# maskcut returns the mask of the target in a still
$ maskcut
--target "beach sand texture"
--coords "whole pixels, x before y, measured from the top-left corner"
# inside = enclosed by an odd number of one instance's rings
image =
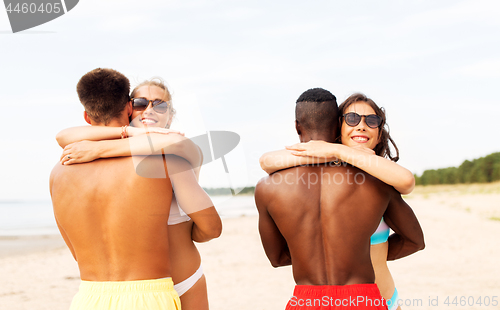
[[[492,297],[500,298],[500,214],[500,192],[493,191],[453,189],[447,190],[437,187],[419,188],[405,200],[412,206],[420,221],[425,235],[426,249],[411,256],[389,264],[397,285],[400,296],[407,305],[402,309],[500,309],[500,305],[491,306]],[[268,261],[262,248],[257,229],[257,217],[242,217],[224,220],[224,232],[220,238],[199,246],[208,283],[211,309],[267,310],[284,309],[287,300],[291,297],[294,285],[290,267],[273,269]],[[78,288],[79,282],[77,265],[60,238],[50,238],[43,247],[32,247],[40,241],[0,239],[0,310],[40,309],[67,310]],[[480,297],[483,302],[488,296],[490,301],[490,306],[475,304]],[[19,244],[15,253],[7,253],[7,248],[12,248],[13,243]],[[460,306],[460,297],[466,301],[466,306]],[[474,300],[474,305],[467,305],[471,300],[470,295]],[[457,305],[453,304],[453,297],[457,297]],[[444,304],[448,295],[450,305]]]

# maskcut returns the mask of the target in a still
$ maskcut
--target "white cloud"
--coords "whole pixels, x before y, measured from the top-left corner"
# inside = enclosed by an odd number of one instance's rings
[[[403,33],[417,29],[426,28],[431,28],[447,26],[447,27],[472,22],[477,24],[490,25],[500,25],[500,19],[498,19],[498,13],[500,10],[500,2],[492,0],[465,0],[450,6],[446,6],[436,9],[421,12],[407,17],[403,19],[403,22],[393,28]]]
[[[482,60],[472,64],[461,67],[455,70],[455,73],[465,76],[475,78],[500,78],[500,59],[489,59],[487,60]]]
[[[179,123],[205,122],[209,130],[217,129],[235,131],[243,137],[251,183],[261,174],[257,161],[260,154],[297,141],[293,125],[293,103],[300,93],[310,87],[324,87],[335,93],[340,101],[354,91],[362,91],[387,108],[391,125],[409,169],[420,171],[433,157],[442,159],[437,165],[453,164],[474,155],[471,150],[491,144],[490,149],[481,148],[482,155],[495,146],[477,136],[473,131],[462,129],[458,138],[435,141],[436,130],[460,130],[451,120],[460,120],[472,103],[490,116],[500,110],[493,83],[500,74],[499,46],[496,34],[500,33],[498,17],[499,5],[496,1],[429,2],[364,2],[355,4],[326,1],[316,3],[248,1],[177,1],[85,0],[65,16],[41,26],[40,30],[55,31],[46,35],[0,35],[2,108],[14,107],[0,125],[4,133],[16,132],[9,145],[8,164],[15,168],[33,157],[29,152],[34,134],[41,145],[38,151],[48,154],[53,151],[55,155],[44,155],[49,166],[60,151],[54,144],[54,133],[66,127],[84,124],[75,86],[81,75],[98,66],[115,68],[130,77],[133,83],[159,74],[171,85],[179,110],[190,107],[191,96],[197,95],[201,112],[188,120],[194,109],[179,114]],[[6,192],[21,192],[23,175],[12,176],[18,170],[9,168],[2,176]],[[33,167],[33,180],[41,180],[40,192],[46,193],[47,165],[40,169]],[[494,122],[479,124],[472,118],[470,127],[494,133]],[[9,29],[7,15],[0,12],[0,32]],[[446,118],[446,123],[431,118],[429,111],[437,111]],[[425,147],[430,141],[436,146],[431,150]],[[461,146],[459,141],[473,141]]]
[[[265,36],[271,38],[278,38],[283,39],[287,37],[295,37],[309,33],[313,33],[318,30],[324,27],[327,24],[324,22],[303,22],[299,23],[281,25],[270,27],[262,28],[260,31],[260,35]]]
[[[262,14],[262,10],[246,7],[237,7],[235,8],[230,8],[216,13],[214,17],[224,19],[230,21],[242,22],[245,21],[250,20],[259,16]]]

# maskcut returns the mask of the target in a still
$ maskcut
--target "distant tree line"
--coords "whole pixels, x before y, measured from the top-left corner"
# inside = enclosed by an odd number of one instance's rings
[[[466,160],[458,167],[452,167],[433,170],[425,170],[421,176],[415,176],[416,185],[452,184],[467,183],[486,183],[500,180],[500,152],[497,152],[471,161]]]

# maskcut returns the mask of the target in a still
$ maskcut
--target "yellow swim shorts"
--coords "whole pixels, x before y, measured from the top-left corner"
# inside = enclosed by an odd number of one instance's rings
[[[82,281],[78,292],[73,299],[70,310],[180,310],[181,306],[179,297],[173,286],[172,278],[147,280],[129,281],[111,281],[107,282],[87,281]]]

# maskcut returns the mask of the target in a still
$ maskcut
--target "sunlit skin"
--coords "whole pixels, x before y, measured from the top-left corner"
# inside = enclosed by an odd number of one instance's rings
[[[201,258],[194,244],[191,239],[191,230],[193,225],[193,221],[186,222],[169,226],[169,241],[171,248],[170,256],[173,263],[176,267],[172,274],[175,283],[183,281],[199,267]],[[131,125],[135,127],[154,127],[169,128],[172,120],[171,108],[165,113],[158,113],[152,107],[151,101],[148,107],[144,110],[133,109]],[[206,282],[204,274],[201,279],[187,292],[181,296],[182,305],[184,309],[208,309]],[[163,89],[155,86],[144,85],[136,90],[133,98],[144,98],[148,100],[153,100],[160,99],[164,101],[169,101],[168,96]]]
[[[172,116],[170,108],[166,113],[159,113],[155,111],[152,107],[152,103],[150,102],[148,108],[142,111],[133,108],[131,125],[135,127],[142,127],[147,126],[154,127],[169,128],[172,121]],[[154,100],[159,99],[165,101],[169,101],[168,96],[166,95],[164,90],[156,86],[150,86],[146,85],[137,89],[134,98],[145,98],[148,100]]]
[[[190,196],[180,204],[190,216],[192,220],[168,226],[168,236],[169,256],[172,266],[171,275],[174,283],[178,284],[192,275],[200,267],[201,257],[193,241],[200,242],[205,242],[220,235],[222,227],[221,221],[212,203],[206,193],[196,192],[197,189],[202,190],[198,184],[187,184],[188,180],[196,182],[199,172],[202,155],[198,153],[199,149],[194,143],[180,143],[186,140],[175,138],[162,139],[174,131],[165,129],[170,127],[174,115],[172,106],[164,113],[156,112],[150,101],[146,109],[133,109],[130,101],[130,114],[125,115],[123,122],[132,126],[126,128],[131,139],[137,139],[147,132],[151,133],[148,141],[145,146],[140,144],[142,148],[136,150],[137,154],[147,153],[151,151],[151,142],[156,149],[176,144],[181,145],[174,149],[172,154],[186,159],[193,167],[193,175],[196,179],[191,179],[188,172],[184,173],[184,177],[180,177],[180,184],[172,198],[172,204],[176,204],[177,198]],[[126,156],[131,156],[134,152],[129,148],[132,143],[123,139],[118,139],[123,132],[122,123],[117,128],[107,127],[78,127],[67,129],[58,134],[58,141],[64,149],[61,161],[65,164],[84,163],[93,161],[100,158],[110,158]],[[208,310],[208,300],[205,275],[203,275],[188,291],[181,296],[182,308],[186,310]],[[134,91],[133,98],[143,98],[149,101],[157,100],[170,102],[171,96],[161,87],[145,84]],[[165,188],[165,193],[173,194],[172,189]],[[191,201],[197,202],[190,208]],[[201,204],[207,207],[199,209]],[[168,224],[164,220],[165,230]],[[169,177],[172,180],[175,173]]]
[[[342,119],[341,134],[341,138],[342,144],[352,147],[361,146],[371,149],[375,148],[379,141],[379,128],[370,128],[365,121],[365,117],[362,118],[359,124],[353,127],[347,125],[344,119]],[[376,276],[376,281],[384,297],[389,298],[392,296],[394,289],[394,282],[387,266],[386,260],[388,247],[388,242],[384,242],[384,243],[371,246],[371,254],[372,262]],[[356,102],[347,107],[344,113],[354,112],[360,115],[367,115],[376,114],[372,107],[363,102]]]
[[[174,283],[178,283],[184,280],[200,267],[201,258],[199,253],[191,238],[191,232],[193,225],[193,221],[189,221],[173,225],[168,225],[169,234],[170,256],[173,265],[172,276]],[[151,101],[148,107],[144,110],[133,109],[131,125],[135,127],[154,127],[169,128],[172,120],[171,108],[165,113],[157,113],[152,107]],[[208,300],[205,275],[203,275],[187,292],[180,297],[183,309],[194,309],[199,310],[208,309]],[[145,98],[148,100],[153,100],[160,99],[164,101],[169,101],[168,96],[163,89],[156,86],[145,85],[137,89],[133,98]]]
[[[371,128],[367,126],[365,121],[365,117],[362,117],[360,123],[354,127],[352,127],[346,124],[344,119],[342,118],[341,134],[341,138],[342,144],[346,145],[350,147],[358,146],[362,146],[373,150],[379,141],[379,128]],[[367,104],[363,102],[355,102],[348,107],[344,113],[345,114],[352,112],[354,112],[360,115],[367,115],[376,114],[374,110]]]
[[[353,127],[346,124],[344,118],[341,118],[341,138],[342,144],[351,148],[373,154],[373,150],[379,142],[380,128],[371,128],[366,125],[365,117],[362,117],[360,123]],[[370,251],[372,262],[376,276],[376,282],[380,289],[381,293],[385,298],[390,299],[393,294],[395,285],[387,265],[388,241],[380,244],[372,245]],[[335,144],[326,143],[321,141],[309,141],[310,146],[306,144],[302,145],[295,145],[295,148],[292,147],[293,153],[306,153],[315,156],[325,156],[329,158],[337,156],[333,149],[338,146]],[[367,115],[376,114],[372,107],[363,101],[359,101],[348,106],[342,114],[354,112],[360,115]],[[289,159],[285,165],[275,165],[267,168],[266,172],[270,173],[296,165],[294,158],[288,158],[286,152],[278,151],[283,153],[274,156],[281,156]],[[393,167],[387,167],[382,176],[380,169],[375,171],[374,175],[380,178],[386,174],[392,171]],[[261,163],[269,163],[278,162],[271,153],[269,160],[265,161],[261,159]],[[315,157],[300,157],[304,160],[298,164],[307,164],[306,159],[312,160],[316,159]],[[399,181],[391,184],[393,185],[399,185]],[[382,161],[381,164],[386,163]],[[304,156],[304,154],[299,155]]]
[[[266,254],[274,267],[292,264],[294,279],[298,285],[345,285],[361,283],[371,283],[376,279],[381,280],[376,283],[384,288],[379,290],[386,299],[390,299],[394,290],[394,283],[387,267],[387,259],[397,259],[390,253],[397,250],[396,241],[400,241],[407,246],[413,243],[415,247],[408,251],[408,255],[423,248],[423,235],[411,210],[402,199],[400,193],[390,186],[370,176],[363,182],[364,186],[349,187],[347,182],[336,184],[334,191],[328,189],[330,182],[324,171],[335,168],[335,174],[350,173],[358,168],[349,166],[333,167],[308,166],[310,158],[301,157],[303,166],[294,166],[294,160],[287,151],[276,151],[277,155],[273,154],[268,155],[276,164],[271,164],[271,169],[263,169],[272,175],[260,181],[255,190],[256,203],[259,210],[259,229]],[[341,131],[342,145],[331,143],[327,133],[304,133],[297,128],[302,143],[291,147],[291,150],[304,152],[300,156],[312,156],[335,159],[335,152],[329,153],[332,148],[338,152],[341,148],[344,155],[350,150],[360,149],[369,150],[369,156],[376,156],[373,151],[379,141],[379,128],[369,128],[363,116],[356,126],[348,126],[342,118]],[[388,248],[388,242],[371,246],[366,241],[378,225],[382,215],[395,233],[388,239],[392,246]],[[364,116],[376,114],[372,107],[363,102],[354,102],[342,114],[353,112]],[[286,182],[286,175],[299,175],[308,173],[321,174],[322,182]],[[386,192],[389,187],[391,195],[389,204],[383,208],[387,201]],[[339,229],[345,223],[353,226]],[[266,161],[261,159],[261,165],[265,166]],[[367,158],[358,154],[354,154],[359,158]],[[353,237],[359,237],[359,241],[353,241]],[[377,170],[379,175],[387,172]],[[369,220],[371,228],[366,230]],[[318,141],[309,141],[315,137]],[[321,169],[321,173],[312,171]],[[407,231],[398,231],[401,227]],[[316,146],[323,149],[319,152]],[[338,156],[342,160],[347,157]],[[374,203],[380,198],[379,204]],[[338,223],[329,222],[339,220]]]

